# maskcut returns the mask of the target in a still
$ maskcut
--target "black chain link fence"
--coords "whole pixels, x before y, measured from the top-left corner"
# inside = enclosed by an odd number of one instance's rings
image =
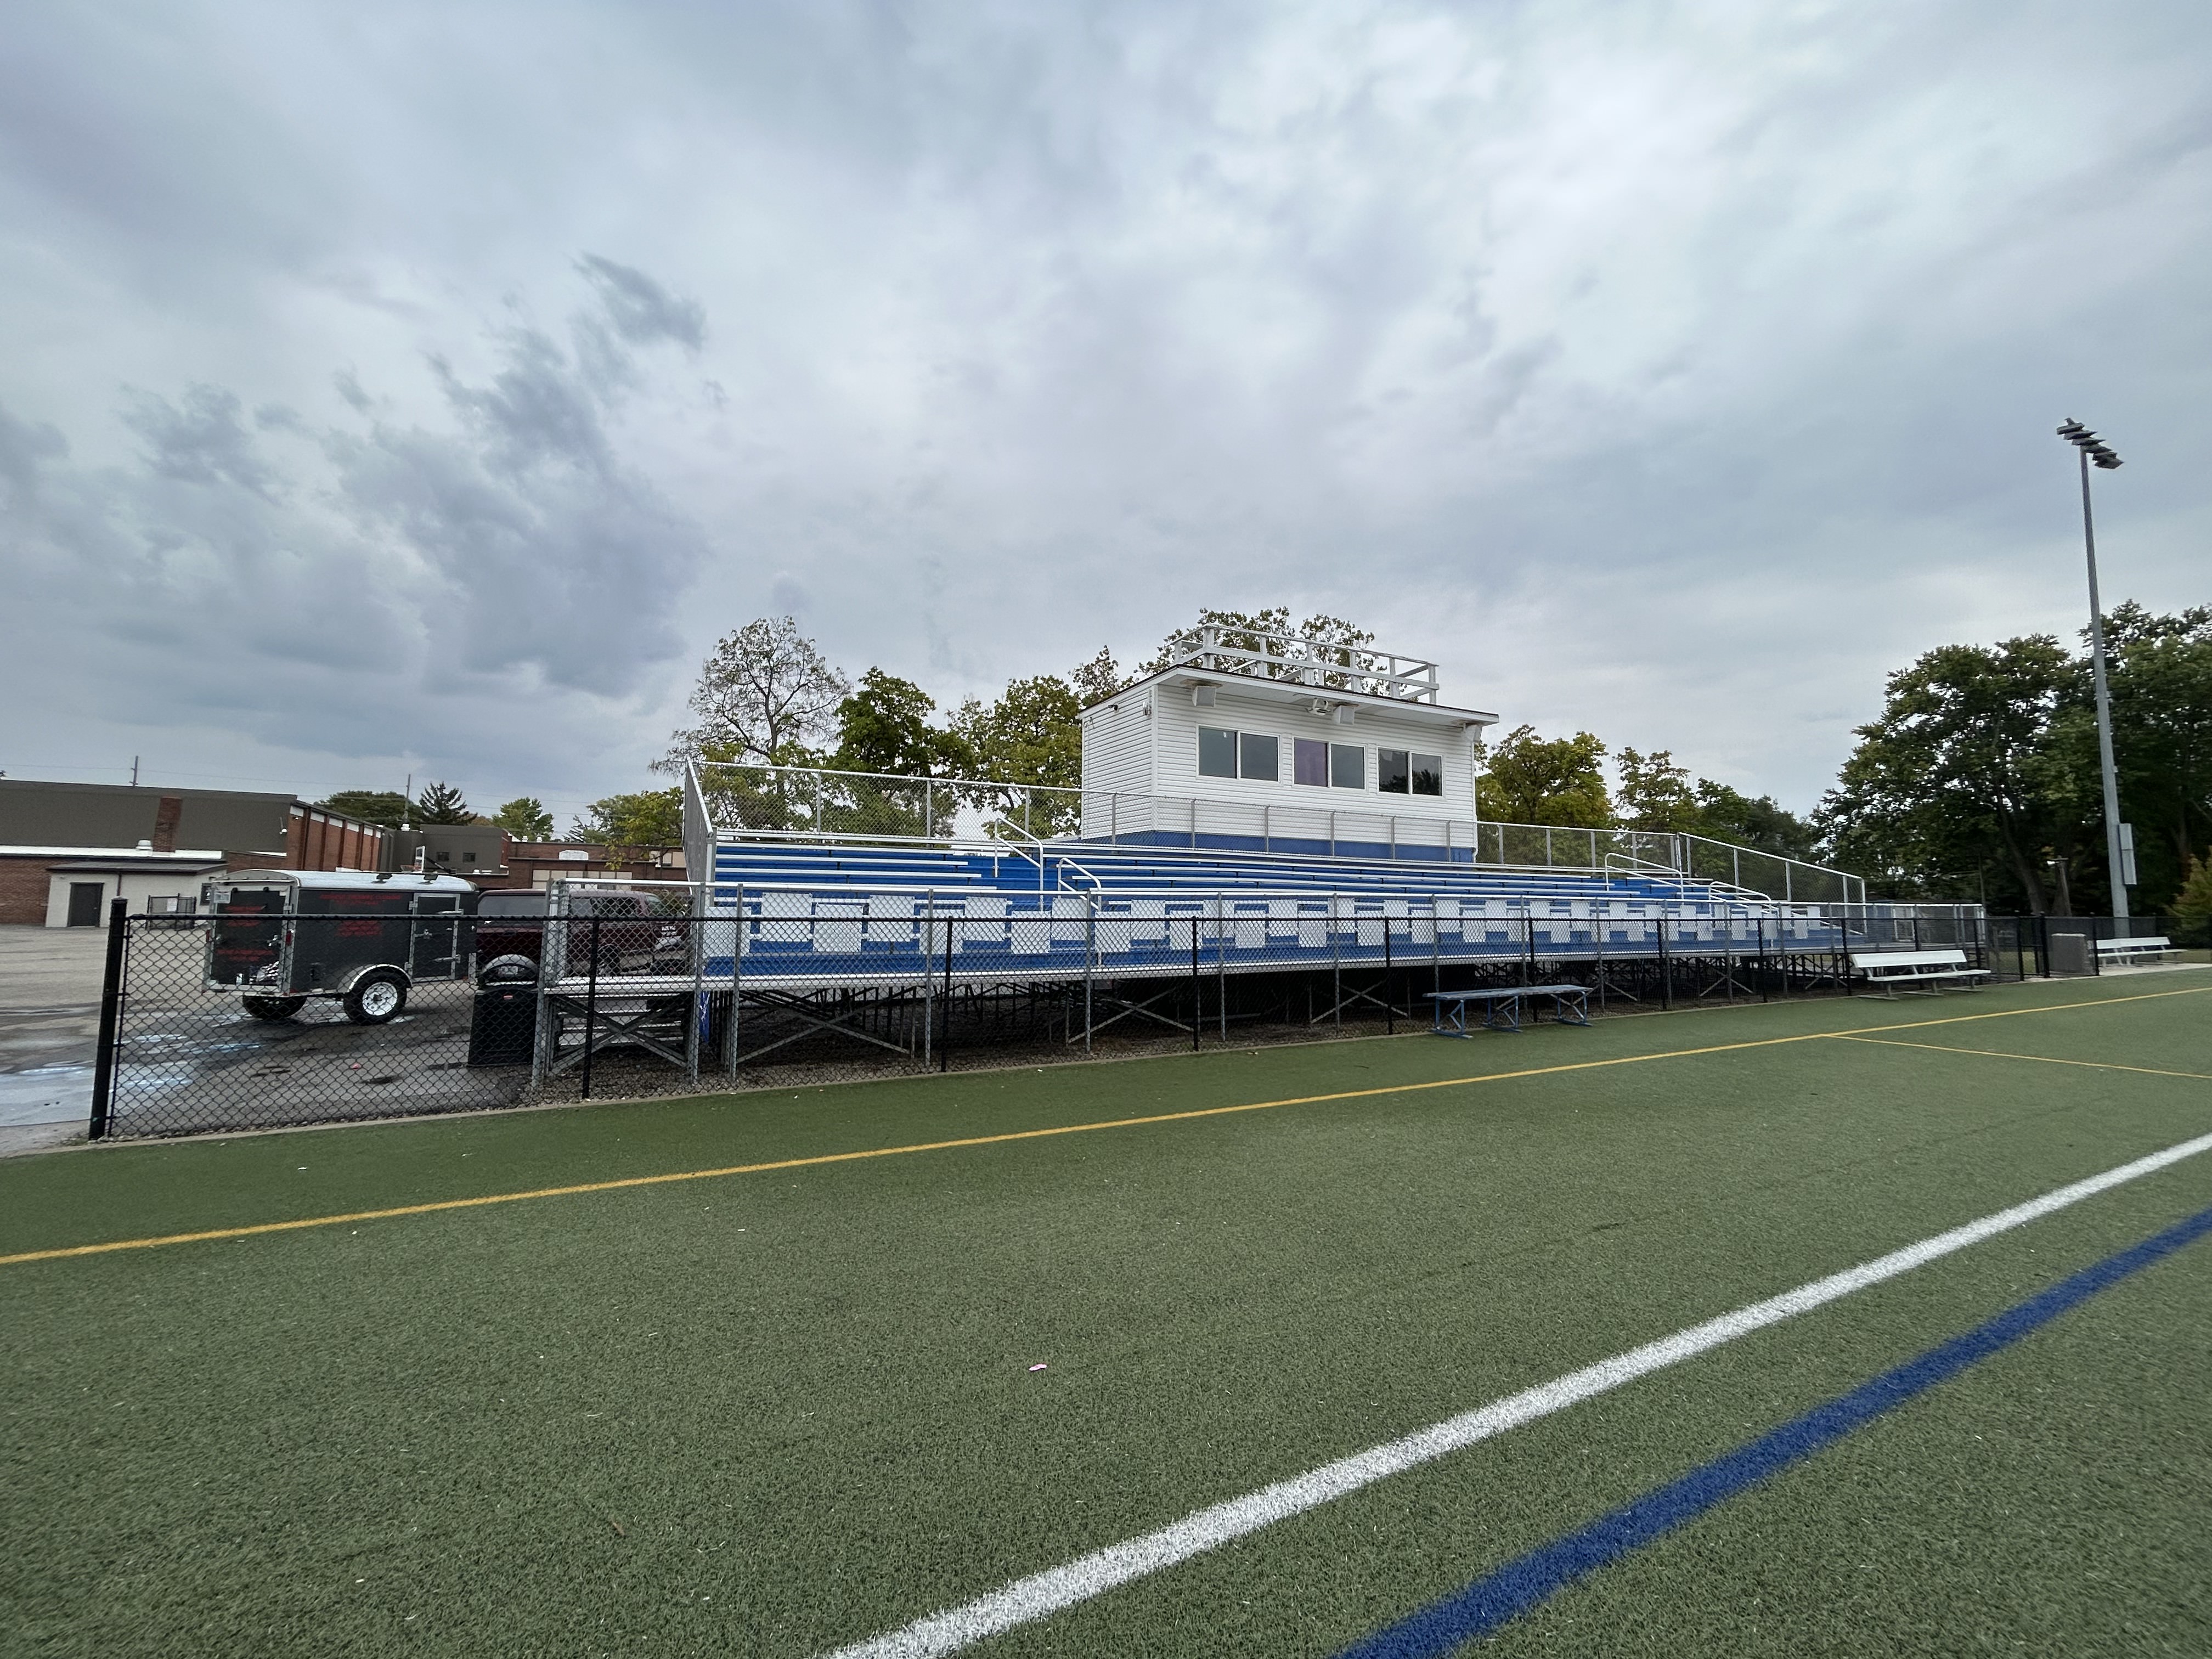
[[[2184,937],[2166,919],[1741,917],[1540,915],[1541,903],[1337,895],[1127,897],[1045,892],[1032,896],[747,892],[714,915],[684,915],[694,896],[682,890],[554,903],[544,918],[423,917],[404,944],[408,961],[318,981],[318,940],[344,918],[270,914],[127,917],[113,936],[92,1131],[95,1137],[144,1137],[596,1099],[629,1099],[913,1073],[1311,1041],[1431,1028],[1438,995],[1545,985],[1575,988],[1592,1016],[1785,999],[1962,988],[1980,982],[2108,972],[2164,958],[2151,941]],[[1949,953],[1979,977],[1882,984],[1852,958]],[[1547,999],[1527,999],[1528,1018],[1550,1011]]]

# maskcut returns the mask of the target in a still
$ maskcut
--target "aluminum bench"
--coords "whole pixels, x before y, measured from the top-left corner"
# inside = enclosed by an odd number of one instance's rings
[[[1928,994],[1939,994],[1942,981],[1967,981],[1967,988],[1975,988],[1971,981],[1989,977],[1990,970],[1968,966],[1963,949],[1951,950],[1856,951],[1850,954],[1850,966],[1869,983],[1891,988],[1885,994],[1894,998],[1898,984],[1928,985]]]
[[[1484,1005],[1483,1029],[1515,1033],[1522,1030],[1521,1003],[1523,998],[1548,998],[1553,1001],[1554,1022],[1589,1026],[1588,987],[1572,984],[1491,988],[1425,994],[1434,1005],[1432,1033],[1462,1038],[1472,1036],[1468,1025],[1468,1005],[1472,1002]]]
[[[2167,936],[2098,939],[2096,947],[2100,963],[2123,963],[2163,957],[2177,952]]]

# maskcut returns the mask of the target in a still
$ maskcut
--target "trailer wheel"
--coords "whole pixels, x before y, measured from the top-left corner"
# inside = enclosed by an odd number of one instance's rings
[[[345,995],[343,1006],[349,1020],[360,1024],[377,1024],[389,1022],[404,1009],[408,988],[403,977],[392,970],[380,969],[362,975]]]
[[[293,1018],[304,1006],[307,999],[302,996],[267,997],[262,996],[247,996],[242,999],[243,1008],[251,1016],[262,1021],[280,1022]]]

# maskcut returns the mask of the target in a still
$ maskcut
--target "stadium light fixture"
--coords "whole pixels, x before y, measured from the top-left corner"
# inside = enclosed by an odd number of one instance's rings
[[[2100,470],[2115,470],[2124,464],[2114,451],[2081,422],[2071,418],[2057,428],[2057,434],[2078,450],[2091,616],[2093,680],[2100,762],[2108,865],[2114,920],[2125,921],[2130,915],[2127,886],[2132,876],[2132,830],[2120,820],[2096,562],[2088,470],[2093,462]]]

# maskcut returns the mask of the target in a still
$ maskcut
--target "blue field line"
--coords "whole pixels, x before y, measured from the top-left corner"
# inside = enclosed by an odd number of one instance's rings
[[[2085,1300],[2212,1231],[2212,1208],[2208,1208],[2057,1284],[2002,1313],[1664,1486],[1653,1489],[1581,1529],[1541,1547],[1345,1650],[1339,1659],[1431,1659],[1496,1631],[1577,1580],[1686,1524],[1723,1502],[1797,1463],[1934,1386],[2009,1346]]]

